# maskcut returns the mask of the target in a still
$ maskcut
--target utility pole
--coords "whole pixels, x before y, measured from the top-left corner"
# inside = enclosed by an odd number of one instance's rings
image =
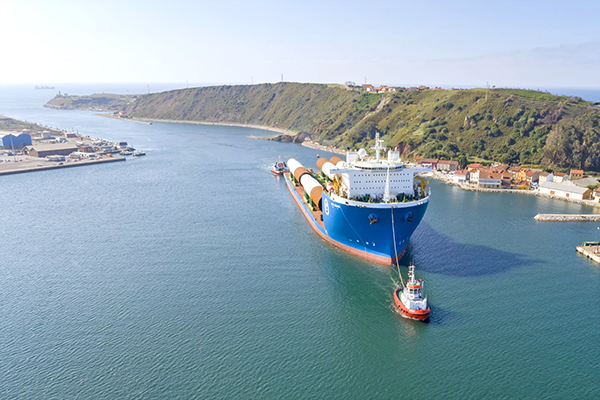
[[[485,102],[487,103],[488,96],[489,90],[489,82],[486,82],[486,93]]]
[[[251,76],[251,83],[253,86],[253,76]]]
[[[281,73],[281,81],[283,84],[283,73]]]
[[[147,84],[148,95],[150,93],[149,86],[149,84]]]

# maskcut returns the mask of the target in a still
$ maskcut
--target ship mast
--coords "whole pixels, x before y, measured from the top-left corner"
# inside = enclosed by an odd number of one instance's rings
[[[376,132],[375,145],[376,146],[371,147],[371,149],[376,151],[376,162],[379,163],[380,161],[380,152],[381,150],[385,150],[385,146],[383,146],[383,140],[380,140],[379,132]]]
[[[390,190],[389,180],[390,176],[389,171],[389,166],[388,164],[386,179],[386,183],[383,195],[383,201],[386,203],[388,203],[390,199],[390,195],[389,188]]]

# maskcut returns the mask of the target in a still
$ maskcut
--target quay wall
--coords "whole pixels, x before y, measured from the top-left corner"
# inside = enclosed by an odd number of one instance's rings
[[[46,170],[84,166],[96,164],[123,161],[127,160],[123,157],[109,157],[111,158],[106,158],[94,160],[89,160],[67,163],[60,165],[38,166],[28,166],[30,165],[24,167],[0,171],[0,176],[4,175],[8,175],[21,173],[34,172]]]
[[[431,172],[429,173],[422,174],[422,176],[437,180],[449,185],[455,186],[466,191],[494,193],[511,193],[525,195],[529,195],[541,197],[555,200],[559,200],[593,207],[600,208],[600,203],[589,200],[584,200],[572,199],[564,197],[554,196],[540,192],[536,190],[505,189],[499,188],[482,188],[470,186],[466,184],[460,184],[449,181],[444,175]]]

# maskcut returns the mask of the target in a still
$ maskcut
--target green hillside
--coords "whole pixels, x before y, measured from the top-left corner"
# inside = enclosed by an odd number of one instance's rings
[[[600,110],[598,105],[579,99],[534,91],[510,89],[431,90],[392,92],[377,94],[338,85],[280,83],[242,86],[220,86],[186,89],[139,96],[125,107],[126,113],[132,117],[261,125],[308,133],[324,144],[345,148],[366,147],[372,144],[378,130],[388,146],[399,146],[404,155],[417,154],[429,157],[458,159],[463,162],[468,158],[566,168],[575,167],[600,172]]]

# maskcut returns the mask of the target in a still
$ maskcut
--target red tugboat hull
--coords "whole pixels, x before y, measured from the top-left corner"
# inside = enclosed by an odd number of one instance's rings
[[[412,310],[408,308],[404,305],[400,299],[399,294],[400,288],[397,288],[394,292],[394,301],[396,306],[402,315],[403,317],[420,321],[424,321],[428,319],[431,311],[430,306],[425,310]]]
[[[274,169],[274,168],[270,171],[274,174],[277,175],[282,175],[284,171],[279,171]]]

